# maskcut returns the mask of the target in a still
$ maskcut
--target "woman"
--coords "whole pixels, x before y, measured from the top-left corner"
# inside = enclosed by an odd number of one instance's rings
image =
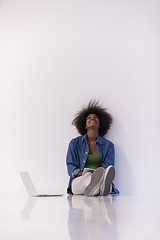
[[[66,161],[68,173],[70,177],[67,193],[72,194],[83,194],[89,197],[92,196],[101,195],[105,196],[111,193],[117,194],[119,192],[116,188],[112,182],[115,176],[114,161],[115,154],[114,151],[114,144],[108,140],[103,137],[109,129],[112,122],[112,118],[110,114],[95,101],[90,101],[87,107],[78,112],[75,118],[72,123],[77,129],[81,136],[76,138],[72,139],[69,145]]]

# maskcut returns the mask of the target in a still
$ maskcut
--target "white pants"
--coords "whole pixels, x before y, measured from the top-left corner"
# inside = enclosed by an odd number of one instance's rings
[[[72,182],[72,186],[71,186],[73,194],[76,194],[83,195],[86,188],[89,184],[91,180],[92,174],[91,172],[86,172],[85,174],[79,177],[76,177]],[[93,195],[98,195],[100,190],[99,186],[95,191]]]

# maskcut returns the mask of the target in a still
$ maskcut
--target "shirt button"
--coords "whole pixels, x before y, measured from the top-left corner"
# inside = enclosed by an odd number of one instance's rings
[[[83,162],[85,162],[84,160]]]
[[[87,151],[86,154],[88,153]]]

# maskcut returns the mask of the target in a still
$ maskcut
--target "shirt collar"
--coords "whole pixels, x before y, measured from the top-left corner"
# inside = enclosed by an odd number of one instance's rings
[[[99,135],[97,138],[96,143],[102,144],[102,137]]]
[[[87,132],[86,134],[82,136],[82,140],[87,139]]]
[[[102,138],[99,134],[96,141],[96,143],[102,144]],[[87,139],[87,132],[86,134],[82,136],[82,140]]]

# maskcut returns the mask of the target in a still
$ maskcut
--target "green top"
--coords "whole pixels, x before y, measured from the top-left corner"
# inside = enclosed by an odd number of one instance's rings
[[[88,154],[88,155],[85,166],[87,168],[96,169],[101,166],[101,158],[99,154],[99,153],[95,154]]]

